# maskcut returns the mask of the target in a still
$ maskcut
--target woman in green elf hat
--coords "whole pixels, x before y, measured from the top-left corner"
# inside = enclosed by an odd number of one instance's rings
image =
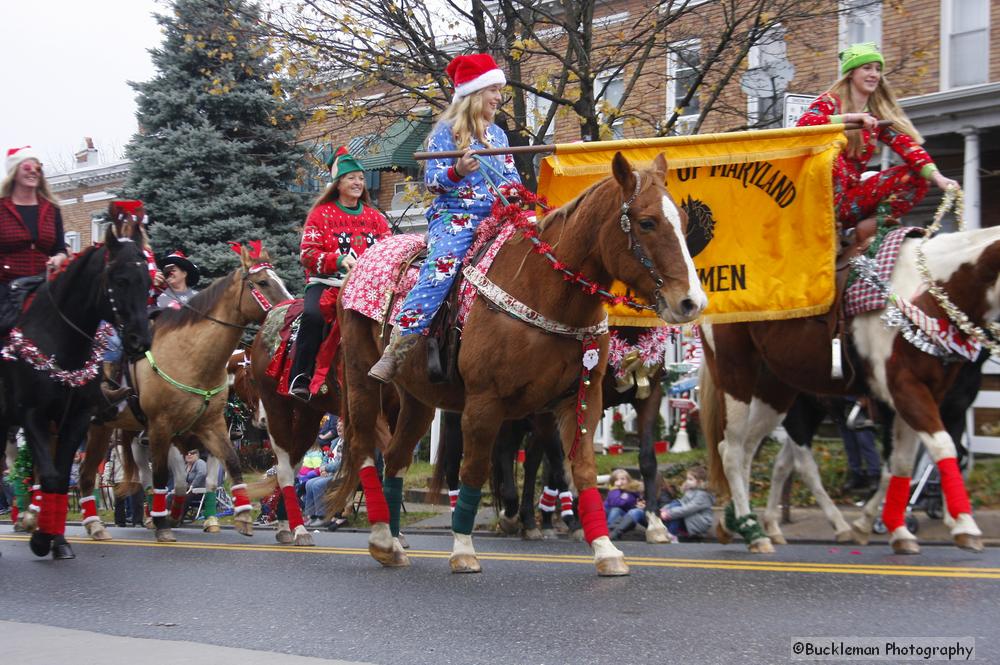
[[[314,204],[305,223],[300,248],[300,260],[305,270],[307,281],[303,312],[297,337],[295,356],[290,374],[289,393],[302,399],[308,399],[320,386],[311,386],[316,354],[322,340],[325,319],[320,310],[320,299],[326,289],[339,289],[344,277],[364,251],[378,240],[391,233],[385,216],[372,206],[370,195],[366,188],[363,167],[342,145],[328,160],[332,181]]]
[[[798,122],[799,126],[820,125],[829,123],[856,122],[863,124],[861,132],[848,132],[848,145],[835,162],[833,175],[837,219],[846,230],[874,214],[880,202],[887,202],[893,217],[897,219],[910,210],[925,196],[931,181],[940,188],[959,187],[957,182],[942,175],[928,153],[919,145],[924,141],[903,111],[882,72],[884,59],[874,42],[852,44],[840,54],[841,78],[826,92],[816,99]],[[880,140],[898,154],[904,164],[886,169],[864,179],[861,178]],[[877,120],[891,120],[893,125],[879,129]]]

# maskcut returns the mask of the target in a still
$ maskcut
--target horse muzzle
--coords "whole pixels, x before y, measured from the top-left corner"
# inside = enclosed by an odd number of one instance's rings
[[[662,289],[656,292],[656,310],[659,317],[669,323],[685,323],[695,320],[707,306],[707,298],[702,290],[698,289],[689,291],[679,298],[671,300],[664,296]]]
[[[143,356],[147,350],[151,347],[151,335],[147,327],[144,332],[129,330],[123,331],[122,340],[123,347],[126,354],[130,360],[135,360]]]

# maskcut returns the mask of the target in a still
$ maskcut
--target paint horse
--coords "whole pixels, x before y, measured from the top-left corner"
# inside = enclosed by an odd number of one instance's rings
[[[37,528],[31,535],[30,546],[34,554],[59,559],[75,558],[72,549],[64,538],[70,471],[73,459],[93,415],[103,400],[99,387],[102,356],[111,333],[111,323],[119,330],[125,351],[131,359],[141,355],[151,344],[145,305],[151,281],[142,249],[142,231],[138,224],[130,224],[126,236],[119,239],[109,225],[103,245],[88,248],[72,259],[62,271],[40,286],[6,343],[0,377],[3,385],[0,431],[7,433],[12,426],[23,426],[40,485],[41,504]],[[50,443],[53,424],[56,432],[54,456]]]
[[[857,355],[851,365],[858,369],[841,380],[830,378],[831,343],[826,321],[815,318],[702,326],[707,369],[702,373],[702,415],[709,444],[710,472],[717,489],[731,492],[734,511],[719,528],[722,539],[736,529],[754,552],[773,552],[773,545],[750,510],[748,488],[751,456],[763,437],[778,425],[799,391],[837,395],[862,395],[868,393],[891,406],[897,415],[893,428],[893,451],[889,462],[891,477],[882,514],[894,553],[919,553],[916,537],[905,527],[904,518],[917,441],[922,442],[937,465],[948,510],[955,522],[950,532],[959,547],[981,552],[982,535],[972,516],[968,496],[956,459],[956,448],[941,419],[938,405],[960,372],[960,362],[946,362],[908,342],[898,329],[885,327],[877,311],[856,315],[849,323],[850,342]],[[1000,316],[1000,228],[942,234],[928,239],[903,239],[888,285],[888,293],[911,296],[911,301],[895,300],[915,318],[948,323],[967,317],[977,329]],[[996,343],[963,323],[979,340],[995,349]],[[962,339],[964,334],[946,330],[947,339]],[[910,335],[924,333],[910,328]]]
[[[813,494],[824,515],[834,528],[836,541],[841,542],[853,541],[866,545],[886,490],[888,478],[885,474],[879,488],[866,502],[861,516],[849,525],[822,486],[818,468],[812,454],[811,442],[827,413],[827,405],[815,396],[800,394],[782,423],[789,436],[775,458],[767,506],[763,516],[764,531],[774,544],[782,544],[786,542],[780,528],[780,496],[786,480],[794,470]],[[990,356],[985,350],[976,361],[962,365],[957,378],[941,402],[940,409],[942,423],[956,445],[960,461],[968,452],[961,443],[966,427],[966,413],[974,401],[981,385],[982,366]],[[878,404],[885,435],[883,439],[885,457],[890,457],[892,450],[891,430],[895,414],[886,405]]]
[[[385,493],[374,466],[380,396],[385,389],[366,374],[383,352],[382,324],[344,305],[354,280],[368,271],[380,269],[378,248],[401,238],[388,238],[362,256],[344,288],[337,306],[343,343],[351,352],[344,355],[346,479],[333,498],[334,506],[345,506],[359,479],[365,491],[371,528],[368,552],[384,566],[409,565],[398,537],[403,475],[411,460],[413,449],[432,421],[435,407],[462,412],[463,454],[459,495],[453,517],[454,546],[449,562],[453,573],[480,571],[471,536],[475,515],[489,471],[490,452],[502,422],[542,411],[555,412],[577,489],[585,538],[593,548],[595,565],[600,575],[623,575],[629,572],[622,553],[609,540],[601,498],[597,489],[592,434],[602,411],[601,384],[606,369],[608,348],[606,317],[597,289],[615,278],[649,301],[663,320],[681,322],[695,319],[708,304],[684,241],[687,220],[665,189],[666,159],[660,154],[648,169],[636,172],[620,152],[612,159],[612,175],[584,191],[572,202],[548,214],[537,226],[526,218],[519,205],[495,206],[494,217],[499,221],[509,220],[526,233],[529,242],[508,241],[500,248],[487,276],[471,265],[463,271],[480,292],[466,319],[457,365],[463,384],[431,384],[425,370],[426,342],[421,339],[402,364],[395,383],[402,405],[385,457]]]
[[[180,309],[163,311],[155,320],[152,349],[132,367],[132,373],[145,428],[127,408],[110,425],[127,430],[146,430],[152,467],[153,503],[151,511],[158,542],[172,542],[176,540],[170,527],[181,519],[187,487],[182,457],[172,444],[184,451],[202,446],[210,455],[206,484],[205,531],[219,531],[212,504],[218,481],[220,460],[230,475],[235,505],[235,526],[242,535],[252,536],[251,508],[236,452],[229,437],[224,415],[228,385],[226,366],[248,324],[261,323],[272,304],[290,299],[290,294],[271,264],[267,250],[252,242],[250,248],[240,248],[240,265],[227,276],[217,279]],[[131,447],[124,446],[123,462],[127,479],[139,477]],[[169,511],[166,504],[167,484],[171,470],[174,477],[174,502]]]

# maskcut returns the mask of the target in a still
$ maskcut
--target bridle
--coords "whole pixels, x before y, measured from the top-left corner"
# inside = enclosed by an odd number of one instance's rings
[[[647,271],[655,285],[654,296],[651,302],[655,302],[659,297],[656,292],[663,286],[665,281],[644,249],[633,229],[629,216],[630,208],[635,201],[641,189],[641,177],[638,171],[632,171],[636,181],[635,190],[631,197],[623,202],[620,211],[620,226],[628,237],[628,245],[632,254],[643,268]]]
[[[243,294],[249,288],[251,296],[265,313],[269,312],[274,306],[256,284],[250,279],[251,275],[266,269],[273,269],[273,265],[266,262],[255,265],[248,270],[243,270],[241,277],[241,288],[236,302],[242,301]],[[221,320],[192,306],[188,303],[184,303],[182,307],[196,313],[204,318],[221,325],[246,331],[253,327]]]

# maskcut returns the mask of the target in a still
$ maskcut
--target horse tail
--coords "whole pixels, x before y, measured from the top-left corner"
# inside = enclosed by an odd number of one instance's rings
[[[699,407],[701,424],[706,441],[709,471],[709,485],[719,498],[729,496],[730,490],[718,447],[724,437],[724,420],[725,414],[724,403],[721,403],[719,390],[715,384],[709,365],[709,356],[706,352],[705,361],[700,368],[699,377]]]
[[[114,492],[117,497],[121,498],[133,495],[139,490],[143,489],[139,473],[139,468],[134,457],[132,449],[131,441],[127,442],[124,440],[125,434],[124,430],[119,430],[117,447],[119,451],[119,457],[123,472],[123,480],[115,484]]]
[[[270,496],[278,487],[278,480],[276,476],[266,476],[260,480],[248,483],[246,489],[248,496],[251,501],[258,500]]]

